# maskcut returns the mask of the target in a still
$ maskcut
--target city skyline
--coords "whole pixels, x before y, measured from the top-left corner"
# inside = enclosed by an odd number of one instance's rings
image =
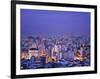
[[[53,68],[70,67],[89,66],[90,66],[90,54],[91,56],[90,49],[91,48],[90,41],[90,13],[88,12],[82,12],[64,11],[60,11],[42,10],[22,9],[21,9],[21,52],[20,50],[21,63],[20,68],[23,69],[32,69],[49,68]]]

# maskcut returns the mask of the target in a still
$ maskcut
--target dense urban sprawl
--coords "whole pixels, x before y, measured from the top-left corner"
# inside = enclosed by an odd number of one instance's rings
[[[21,39],[21,55],[20,53],[21,57],[21,69],[30,69],[47,68],[54,68],[65,67],[69,67],[86,66],[90,66],[90,39],[89,37],[79,36],[62,36],[64,35],[60,36],[52,37],[33,36],[26,37]]]

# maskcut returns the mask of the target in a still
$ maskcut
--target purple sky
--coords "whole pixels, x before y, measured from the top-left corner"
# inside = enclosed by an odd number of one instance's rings
[[[62,11],[58,11],[42,10],[37,10],[25,9],[21,9],[21,34],[22,36],[39,35],[57,35],[61,34],[62,36],[62,34],[67,35],[79,35],[83,36],[81,35],[89,36],[90,34],[90,13],[88,12],[78,12]]]

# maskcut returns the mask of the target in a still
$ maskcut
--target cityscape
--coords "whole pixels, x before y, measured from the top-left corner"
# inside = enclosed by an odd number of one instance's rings
[[[20,47],[20,62],[21,60],[20,68],[21,70],[28,69],[36,69],[53,68],[78,67],[91,66],[91,56],[90,58],[91,52],[91,48],[90,39],[91,41],[90,32],[90,13],[88,12],[84,12],[60,11],[39,10],[24,9],[21,9],[21,37],[20,42],[21,40]]]
[[[89,38],[84,38],[79,36],[73,37],[75,36],[71,37],[67,37],[63,36],[57,37],[50,37],[46,38],[42,37],[34,37],[30,36],[24,39],[22,39],[21,48],[21,69],[29,69],[46,68],[50,68],[65,67],[69,67],[86,66],[90,66],[90,43]]]

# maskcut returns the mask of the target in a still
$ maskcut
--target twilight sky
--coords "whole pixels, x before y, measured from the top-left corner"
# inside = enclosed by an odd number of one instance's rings
[[[38,35],[63,35],[61,34],[66,35],[79,35],[83,36],[81,35],[89,36],[90,34],[90,13],[88,12],[79,12],[63,11],[55,11],[45,10],[41,10],[25,9],[21,9],[21,34],[23,38],[23,36]]]

